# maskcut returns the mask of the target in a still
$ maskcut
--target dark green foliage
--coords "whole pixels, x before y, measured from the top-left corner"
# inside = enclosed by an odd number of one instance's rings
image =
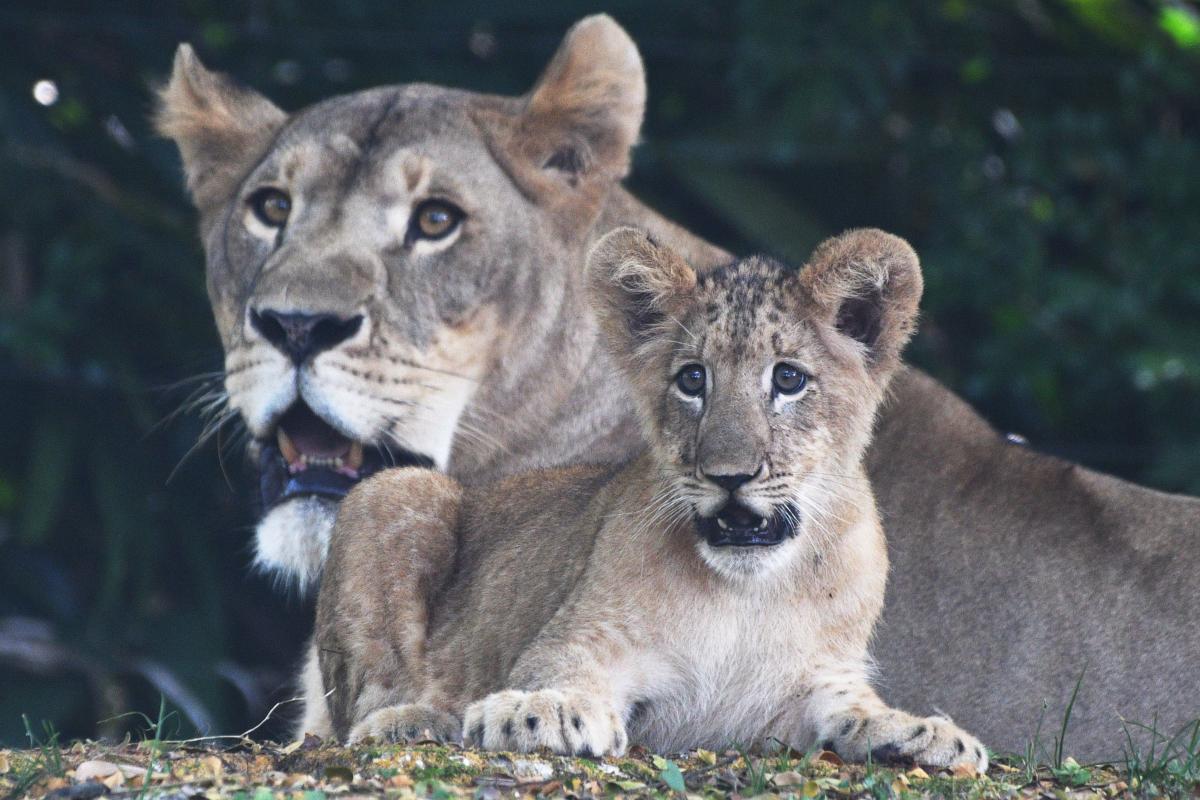
[[[734,251],[765,249],[799,260],[821,238],[849,226],[878,225],[909,238],[923,256],[928,285],[923,327],[910,356],[972,401],[999,426],[1025,434],[1036,446],[1164,489],[1200,492],[1200,30],[1193,5],[1115,0],[1100,2],[692,2],[612,4],[609,8],[642,46],[650,81],[650,108],[631,186],[651,203]],[[597,7],[587,2],[409,4],[340,0],[323,3],[38,3],[15,0],[0,8],[0,570],[0,742],[22,742],[21,712],[51,721],[64,737],[123,733],[131,723],[118,712],[155,709],[160,693],[179,714],[182,736],[204,720],[223,732],[242,729],[290,691],[284,683],[307,627],[308,606],[281,598],[247,570],[253,490],[231,425],[177,468],[204,428],[196,410],[154,427],[204,382],[165,392],[162,388],[221,367],[204,289],[201,255],[173,147],[148,132],[149,82],[164,77],[176,42],[190,39],[206,60],[294,108],[328,95],[382,83],[422,80],[516,94],[529,86],[571,22]],[[41,78],[56,81],[58,102],[39,106],[30,90]]]

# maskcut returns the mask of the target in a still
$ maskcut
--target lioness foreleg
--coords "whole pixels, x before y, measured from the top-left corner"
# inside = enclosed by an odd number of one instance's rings
[[[808,716],[818,744],[837,753],[848,760],[863,761],[869,757],[880,762],[910,761],[937,767],[969,765],[981,772],[986,771],[988,764],[987,752],[978,739],[961,729],[945,716],[919,717],[886,705],[859,671],[831,671],[817,676],[808,707]]]
[[[462,725],[459,719],[450,713],[426,705],[412,704],[399,704],[385,707],[370,713],[353,726],[348,737],[348,743],[353,744],[369,737],[382,742],[410,742],[428,740],[444,743],[458,741]]]

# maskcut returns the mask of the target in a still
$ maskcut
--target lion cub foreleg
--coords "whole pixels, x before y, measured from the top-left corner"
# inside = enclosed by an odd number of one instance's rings
[[[943,716],[919,717],[886,705],[866,680],[865,670],[831,666],[815,674],[814,687],[806,708],[810,729],[815,731],[817,743],[851,761],[865,761],[868,757],[881,762],[909,761],[940,767],[970,765],[980,772],[987,771],[988,753],[977,739]]]
[[[559,754],[589,757],[624,754],[628,741],[622,711],[628,705],[612,679],[623,671],[618,666],[624,648],[615,641],[606,639],[599,624],[588,627],[594,636],[582,641],[570,634],[561,637],[562,629],[570,627],[570,615],[560,615],[546,632],[536,640],[516,664],[509,678],[512,688],[492,694],[468,706],[464,714],[463,737],[466,744],[498,751],[528,752],[545,748]]]
[[[509,690],[494,693],[467,708],[464,718],[464,740],[466,744],[496,751],[530,752],[545,747],[556,753],[588,757],[623,754],[628,743],[624,722],[604,693],[588,688],[564,687],[531,691]]]
[[[333,728],[338,738],[354,742],[369,736],[382,741],[401,741],[422,738],[457,740],[461,727],[430,668],[426,655],[431,604],[453,567],[457,544],[457,527],[462,488],[452,479],[429,470],[399,469],[385,471],[362,483],[342,502],[318,602],[315,640]]]

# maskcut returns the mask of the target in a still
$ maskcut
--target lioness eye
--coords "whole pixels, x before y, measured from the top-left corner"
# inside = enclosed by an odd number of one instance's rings
[[[786,363],[780,363],[775,366],[773,373],[773,387],[778,394],[791,395],[798,393],[806,386],[808,378],[806,374],[794,366]]]
[[[420,204],[414,211],[409,224],[409,228],[406,238],[409,244],[419,239],[438,240],[447,237],[458,227],[465,214],[457,207],[447,202],[439,200],[429,200]]]
[[[275,188],[264,188],[251,195],[249,202],[256,217],[265,225],[275,228],[281,228],[286,224],[291,210],[291,200],[287,193]]]
[[[675,380],[677,386],[685,395],[694,397],[702,395],[705,389],[706,375],[705,367],[698,364],[688,364],[681,368],[677,374]]]

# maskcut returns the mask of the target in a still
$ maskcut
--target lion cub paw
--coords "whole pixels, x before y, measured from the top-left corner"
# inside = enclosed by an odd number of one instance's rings
[[[373,712],[352,728],[348,738],[348,744],[355,744],[369,737],[381,743],[405,743],[428,740],[444,743],[458,742],[461,729],[461,722],[454,715],[426,706],[406,704],[386,707]]]
[[[935,767],[971,766],[979,773],[987,772],[988,764],[987,751],[978,739],[960,728],[947,717],[939,716],[919,718],[900,711],[868,718],[860,724],[847,720],[842,727],[850,736],[836,744],[838,751],[854,759],[865,759],[868,752],[873,760],[886,763],[908,761]]]
[[[509,690],[492,694],[468,707],[464,717],[464,740],[466,744],[499,751],[528,752],[545,747],[558,754],[589,757],[623,754],[628,742],[623,722],[614,711],[600,700],[579,691],[542,690],[530,692]]]

